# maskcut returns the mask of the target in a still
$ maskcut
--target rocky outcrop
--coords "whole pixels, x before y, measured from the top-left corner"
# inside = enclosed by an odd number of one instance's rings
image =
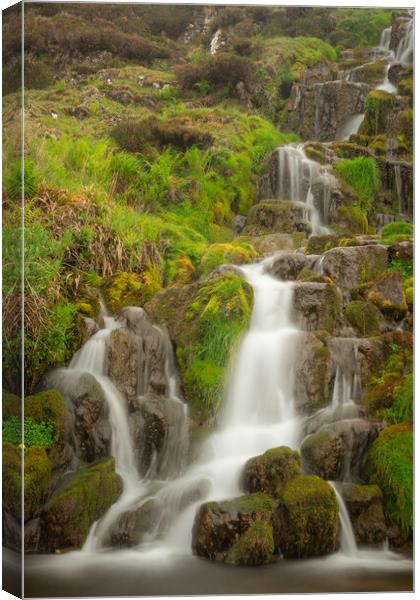
[[[288,125],[292,131],[296,132],[304,139],[327,141],[334,140],[348,118],[352,116],[363,112],[365,99],[369,90],[369,86],[361,83],[354,83],[343,80],[335,80],[308,86],[298,83],[293,86],[288,106]]]
[[[384,246],[376,245],[346,247],[334,248],[325,253],[322,262],[322,270],[323,274],[331,278],[336,285],[344,292],[348,292],[354,287],[371,280],[380,275],[387,269],[388,263],[387,249]]]
[[[119,390],[129,398],[149,393],[164,394],[166,390],[166,380],[165,369],[169,340],[159,328],[153,326],[143,309],[134,307],[122,309],[121,316],[126,321],[126,326],[112,331],[110,339],[108,365],[109,375]]]
[[[339,481],[350,476],[358,476],[362,470],[368,449],[376,438],[381,428],[380,424],[370,422],[364,419],[349,419],[327,425],[317,432],[306,437],[303,441],[301,447],[301,452],[304,468],[307,472],[315,474],[327,480]]]
[[[357,543],[362,545],[375,546],[381,546],[384,542],[386,538],[386,526],[382,502],[382,493],[380,489],[377,485],[367,485],[345,484],[343,488],[343,496],[350,518]]]
[[[317,331],[322,330],[332,333],[339,327],[342,316],[342,296],[340,291],[335,285],[327,283],[307,282],[299,282],[294,285],[293,305],[293,309],[296,321],[301,328],[307,331]]]
[[[246,463],[241,476],[241,484],[243,489],[249,493],[262,492],[275,497],[279,495],[284,486],[300,472],[300,457],[298,453],[284,446],[283,447],[275,448],[268,450],[262,455],[249,459]]]
[[[272,233],[286,233],[291,234],[297,231],[298,232],[310,233],[310,227],[308,217],[308,208],[304,203],[275,200],[261,202],[253,206],[248,214],[247,224],[244,230],[244,235],[260,235]]]
[[[292,253],[282,253],[275,256],[271,262],[265,267],[265,271],[274,277],[284,281],[293,281],[297,279],[299,273],[308,263],[308,259],[304,254]]]
[[[338,505],[334,490],[330,485],[317,477],[300,475],[288,483],[281,497],[276,510],[276,518],[275,539],[278,545],[279,552],[285,558],[305,558],[324,555],[333,552],[337,549],[339,528],[338,517]]]
[[[123,485],[121,477],[115,473],[115,462],[113,458],[108,458],[88,467],[83,468],[73,473],[69,477],[42,508],[40,515],[40,534],[39,551],[52,552],[57,550],[81,548],[94,521],[102,517],[109,508],[118,498],[122,491]]]
[[[263,255],[269,255],[279,251],[293,251],[303,246],[306,240],[306,236],[305,232],[296,232],[291,234],[278,233],[246,238],[253,245],[257,252]]]
[[[386,273],[380,277],[368,286],[367,297],[371,302],[377,306],[387,318],[399,320],[404,316],[408,309],[404,293],[401,274],[396,271],[391,273]]]
[[[263,493],[257,493],[222,502],[207,502],[201,506],[195,518],[192,534],[192,550],[196,555],[218,561],[252,565],[263,564],[269,561],[274,550],[272,526],[273,514],[275,502]]]

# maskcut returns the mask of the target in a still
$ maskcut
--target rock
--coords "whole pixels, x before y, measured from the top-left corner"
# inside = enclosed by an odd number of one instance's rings
[[[308,240],[306,250],[309,254],[313,254],[320,255],[329,250],[339,245],[339,238],[337,235],[329,234],[327,235],[312,235]]]
[[[362,470],[368,449],[376,438],[381,428],[380,424],[370,422],[364,419],[348,419],[324,426],[320,431],[306,437],[303,441],[300,449],[304,468],[306,472],[315,474],[327,480],[339,481],[351,475],[358,476]]]
[[[352,524],[354,534],[358,544],[373,546],[380,546],[385,542],[386,536],[386,527],[382,503],[382,493],[380,489],[377,485],[365,485],[345,484],[343,490],[343,496]]]
[[[245,226],[246,222],[246,216],[240,215],[234,215],[232,222],[232,224],[233,230],[235,235],[240,235]]]
[[[160,514],[159,508],[157,503],[154,499],[149,499],[138,508],[124,512],[118,519],[116,523],[111,526],[105,546],[120,547],[132,547],[140,544],[145,534],[152,532],[156,526],[158,522]]]
[[[270,563],[274,552],[275,546],[273,535],[273,527],[267,523],[261,522],[255,522],[238,539],[231,548],[226,558],[226,562],[236,565],[252,566],[256,566]]]
[[[377,245],[370,245],[366,246],[344,247],[334,248],[325,253],[322,263],[322,268],[323,274],[331,278],[336,285],[344,292],[348,292],[352,288],[362,283],[369,281],[382,274],[387,269],[388,263],[387,249],[383,246]]]
[[[81,548],[93,523],[104,515],[112,504],[117,500],[122,492],[123,484],[121,477],[115,473],[115,463],[114,458],[107,458],[90,466],[80,469],[69,476],[68,481],[61,486],[41,509],[40,520],[40,551],[53,552],[57,550]]]
[[[247,492],[251,493],[258,492],[262,492],[272,496],[277,496],[287,483],[291,479],[300,473],[300,457],[298,453],[284,446],[268,450],[262,455],[251,458],[246,463],[241,476],[241,487]]]
[[[272,261],[264,268],[265,272],[280,280],[287,281],[292,281],[297,279],[299,273],[307,264],[307,258],[304,254],[290,253],[279,253],[273,257]]]
[[[208,502],[202,505],[196,514],[192,534],[192,550],[195,555],[222,562],[233,561],[236,555],[242,554],[232,548],[242,539],[242,544],[246,549],[246,555],[249,551],[249,538],[257,533],[254,529],[244,540],[242,536],[257,522],[264,523],[270,528],[272,524],[273,513],[275,502],[263,493],[256,493],[248,496],[244,496],[223,502]],[[244,560],[258,560],[258,554],[265,562],[267,553],[261,551],[261,546],[265,546],[267,542],[267,535],[263,535],[263,540],[257,545],[254,559],[246,558]],[[238,556],[237,560],[241,560]]]
[[[82,317],[81,324],[81,345],[85,344],[99,329],[97,322],[93,319],[89,317]]]
[[[256,251],[263,255],[269,255],[281,250],[288,251],[292,251],[301,247],[306,242],[306,236],[304,232],[297,232],[290,234],[282,234],[284,233],[270,234],[246,238],[254,247]]]
[[[344,311],[344,315],[347,320],[360,336],[367,337],[379,334],[381,329],[380,324],[380,317],[379,312],[375,305],[368,301],[355,300],[348,303]]]
[[[294,317],[299,326],[306,331],[324,330],[332,334],[339,325],[342,317],[342,296],[340,291],[335,285],[326,283],[299,282],[294,285],[293,304]]]
[[[307,558],[315,556],[320,556],[334,552],[338,546],[339,521],[338,514],[338,504],[334,490],[328,483],[315,476],[300,475],[290,481],[283,492],[276,510],[277,524],[275,530],[275,540],[284,558]]]
[[[408,25],[412,22],[412,16],[407,12],[398,12],[396,11],[392,13],[391,35],[390,42],[390,49],[396,52],[400,43],[404,38],[406,34]]]
[[[165,478],[178,474],[185,464],[188,451],[188,437],[189,425],[183,402],[169,398],[154,396],[138,397],[131,404],[133,411],[129,416],[130,431],[137,453],[138,470],[142,475],[157,478]]]
[[[362,83],[355,83],[342,80],[338,80],[303,86],[300,82],[293,85],[288,105],[288,127],[300,135],[302,139],[311,140],[330,141],[336,139],[338,132],[344,125],[349,117],[363,112],[365,99],[369,91],[369,86]]]
[[[164,394],[166,390],[166,378],[165,367],[169,340],[160,329],[153,326],[143,309],[135,307],[130,307],[122,310],[120,314],[122,318],[126,320],[126,326],[112,331],[110,338],[108,364],[109,375],[119,390],[129,398],[150,393],[155,394]]]
[[[296,355],[295,374],[295,406],[298,413],[308,415],[313,413],[329,404],[332,397],[333,384],[335,368],[329,347],[325,343],[325,338],[319,337],[313,333],[306,332],[301,335]]]
[[[247,223],[244,229],[243,234],[252,236],[273,233],[290,233],[299,232],[310,233],[310,227],[307,213],[309,209],[303,203],[275,200],[261,202],[253,206],[248,214]]]
[[[401,260],[413,260],[413,253],[414,245],[412,240],[408,240],[406,241],[396,242],[388,249],[390,260],[395,258],[399,258]]]
[[[27,521],[37,515],[48,494],[51,476],[52,465],[44,448],[34,446],[24,449],[24,520]],[[21,449],[8,443],[4,443],[2,448],[3,464],[3,506],[5,510],[19,520],[21,519],[21,495],[22,491],[21,462]]]
[[[408,309],[404,293],[401,273],[396,272],[386,273],[381,276],[371,284],[369,286],[367,294],[367,299],[377,306],[386,317],[397,320],[402,319]]]
[[[22,548],[22,531],[21,522],[19,521],[9,513],[3,509],[2,518],[2,541],[4,546],[21,554]],[[24,547],[25,553],[30,553],[38,551],[39,536],[40,534],[39,525],[39,519],[35,518],[26,522],[24,526]]]

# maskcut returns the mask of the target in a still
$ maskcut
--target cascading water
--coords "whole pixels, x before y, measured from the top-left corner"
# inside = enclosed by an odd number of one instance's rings
[[[359,554],[355,537],[354,535],[352,526],[346,505],[342,497],[340,486],[335,482],[329,482],[335,492],[339,507],[340,535],[340,550],[344,555],[352,557],[357,557]]]
[[[277,188],[276,192],[279,199],[284,199],[294,202],[302,203],[307,207],[309,220],[313,234],[320,235],[330,233],[327,225],[329,214],[331,191],[333,177],[327,168],[312,160],[306,156],[303,145],[290,144],[277,148],[278,159]],[[315,199],[315,187],[317,191]]]
[[[405,67],[409,66],[412,62],[413,58],[414,38],[414,26],[413,19],[409,19],[405,25],[405,33],[398,45],[395,55],[395,59],[397,63]]]

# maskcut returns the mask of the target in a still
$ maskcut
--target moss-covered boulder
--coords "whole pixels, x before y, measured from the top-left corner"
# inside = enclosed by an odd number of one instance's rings
[[[301,463],[299,453],[285,446],[268,450],[262,455],[251,458],[246,463],[241,478],[241,484],[244,490],[249,493],[258,492],[263,492],[271,496],[278,496],[288,481],[296,476],[300,471]]]
[[[103,285],[102,290],[106,304],[112,313],[117,313],[123,308],[129,306],[142,306],[148,302],[161,287],[158,274],[153,271],[148,271],[141,274],[122,272],[107,279]]]
[[[376,335],[378,335],[380,331],[380,321],[378,311],[374,304],[368,301],[358,300],[354,300],[347,304],[344,311],[344,315],[348,322],[356,331],[361,336],[366,337]]]
[[[157,525],[160,513],[158,504],[155,500],[150,499],[136,509],[125,511],[111,527],[108,534],[108,538],[104,544],[114,547],[132,547],[140,544],[145,535],[152,532]]]
[[[394,401],[394,391],[401,383],[401,376],[397,373],[391,373],[386,374],[378,380],[375,379],[375,383],[368,388],[364,395],[363,402],[370,416],[380,417],[384,415],[384,409],[390,408]]]
[[[358,477],[362,471],[367,452],[376,438],[381,427],[378,423],[370,422],[364,419],[347,419],[326,425],[319,431],[307,436],[303,441],[300,449],[303,465],[305,472],[316,474],[324,479],[336,481],[345,479],[352,475]]]
[[[343,496],[352,524],[354,534],[358,544],[373,546],[381,546],[384,542],[386,538],[386,527],[382,503],[382,493],[379,487],[375,485],[346,484],[343,488]]]
[[[206,281],[183,286],[175,285],[161,291],[146,305],[145,309],[154,322],[167,327],[176,348],[176,354],[184,388],[184,395],[193,412],[192,416],[196,426],[206,422],[215,415],[222,399],[225,371],[226,367],[242,333],[249,324],[253,302],[253,289],[248,283],[233,273],[227,272]]]
[[[254,262],[258,254],[255,248],[249,243],[238,239],[230,243],[219,243],[210,245],[201,257],[200,271],[203,276],[209,275],[214,269],[223,264],[230,264],[239,265]]]
[[[339,245],[339,236],[332,234],[325,235],[313,235],[308,239],[305,251],[307,255],[320,255],[329,250]]]
[[[24,520],[27,521],[38,513],[47,496],[51,477],[52,465],[46,453],[45,449],[33,446],[25,449],[23,453],[24,469]],[[21,514],[21,494],[22,490],[21,471],[22,449],[7,443],[3,445],[3,503],[5,510],[20,520]]]
[[[304,245],[306,241],[306,233],[297,231],[292,233],[278,233],[255,236],[247,236],[246,238],[261,255],[269,255],[279,251],[293,251]]]
[[[387,133],[389,129],[389,118],[393,113],[396,102],[395,95],[381,90],[373,90],[367,96],[365,104],[365,117],[360,130],[360,134],[371,135],[377,135],[380,133]]]
[[[344,292],[349,291],[356,286],[374,279],[382,274],[387,270],[388,264],[388,255],[387,250],[384,246],[376,245],[368,245],[364,246],[357,246],[334,248],[325,253],[322,265],[323,274],[330,277],[335,284]]]
[[[337,550],[339,529],[338,504],[334,490],[328,483],[315,476],[300,475],[289,482],[281,496],[276,512],[276,516],[278,520],[275,531],[276,540],[281,554],[286,558],[304,558],[328,554]]]
[[[337,208],[337,214],[334,220],[333,228],[337,233],[339,235],[366,234],[368,230],[368,221],[365,213],[356,205],[346,206]]]
[[[230,549],[226,558],[226,562],[236,565],[253,566],[268,564],[272,559],[275,547],[273,535],[273,530],[272,526],[264,522],[255,522],[243,533]]]
[[[308,262],[308,258],[304,254],[283,252],[276,255],[265,268],[266,272],[278,279],[284,281],[291,281],[296,280],[301,270],[307,266]]]
[[[297,281],[301,282],[324,283],[332,283],[330,278],[324,276],[305,266],[299,273],[297,277]]]
[[[268,561],[267,549],[271,548],[270,537],[272,530],[273,514],[275,503],[269,496],[261,493],[257,493],[221,502],[208,502],[202,505],[196,514],[192,534],[192,545],[193,553],[199,556],[223,562],[234,562],[238,564],[261,564]],[[253,529],[245,538],[241,537],[256,523],[264,523],[267,527],[260,529]],[[252,551],[251,542],[255,538],[259,539],[255,546],[255,552]]]
[[[114,458],[108,458],[74,472],[59,488],[42,508],[40,516],[41,533],[40,542],[40,550],[51,552],[62,549],[81,548],[94,521],[102,517],[109,508],[119,497],[122,491],[123,485],[121,477],[115,473],[115,463]]]
[[[403,288],[403,282],[401,274],[396,271],[391,273],[386,273],[381,276],[370,285],[367,294],[367,299],[377,306],[386,317],[397,320],[402,319],[408,309]]]
[[[332,333],[338,328],[341,322],[342,314],[342,305],[343,301],[341,292],[333,283],[298,282],[294,285],[293,304],[294,317],[299,326],[307,331],[314,331],[321,330]]]
[[[307,219],[306,212],[306,208],[302,204],[279,200],[261,202],[253,206],[248,214],[247,223],[242,234],[252,236],[273,233],[286,233],[291,234],[297,231],[298,232],[310,233],[310,226]]]
[[[369,483],[378,485],[382,491],[383,495],[385,516],[388,524],[397,528],[401,534],[402,539],[408,540],[412,537],[413,525],[413,430],[411,421],[385,427],[376,440],[369,451],[365,467],[365,476]]]
[[[299,413],[306,415],[312,414],[328,405],[332,397],[334,376],[336,369],[331,352],[327,345],[327,341],[329,337],[325,332],[305,332],[301,334],[296,355],[295,370],[295,407]]]

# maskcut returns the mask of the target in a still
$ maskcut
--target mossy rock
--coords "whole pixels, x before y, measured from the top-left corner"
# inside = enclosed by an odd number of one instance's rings
[[[187,284],[193,282],[198,277],[197,271],[190,258],[186,255],[182,255],[176,259],[175,264],[176,270],[175,275],[173,281],[174,284]]]
[[[339,158],[350,159],[359,158],[360,156],[369,157],[371,156],[371,152],[364,146],[358,145],[354,143],[348,142],[332,142],[331,147],[335,153]]]
[[[332,283],[331,279],[313,271],[312,269],[305,267],[299,273],[296,281],[303,282],[328,283]]]
[[[34,447],[24,449],[23,459],[24,463],[24,520],[27,521],[38,513],[47,496],[51,477],[52,466],[44,448]],[[10,444],[3,444],[3,501],[5,509],[17,518],[21,519],[21,465],[22,449]]]
[[[325,331],[332,334],[337,328],[341,322],[343,301],[342,295],[339,289],[333,283],[301,282],[296,282],[294,286],[293,305],[294,317],[297,323],[306,331]]]
[[[11,417],[16,417],[20,419],[22,415],[21,407],[22,401],[20,397],[3,389],[2,392],[2,415],[4,420]]]
[[[202,504],[196,515],[192,533],[192,545],[193,553],[199,556],[223,562],[235,560],[241,560],[239,554],[243,556],[242,560],[252,560],[252,551],[249,546],[251,539],[258,535],[258,531],[254,530],[245,538],[236,550],[232,550],[244,534],[256,523],[264,523],[272,528],[275,504],[274,500],[261,492],[219,502],[207,502]],[[261,538],[261,544],[259,550],[254,556],[254,561],[261,553],[265,561],[267,554],[267,538],[264,534]]]
[[[365,117],[360,130],[360,133],[367,135],[377,135],[380,133],[387,133],[388,127],[388,117],[393,113],[396,100],[394,95],[381,90],[374,90],[368,93],[365,103]]]
[[[290,479],[294,478],[300,472],[301,464],[299,453],[285,446],[268,450],[262,455],[251,458],[246,463],[241,478],[241,484],[244,490],[250,493],[257,492],[262,492],[274,497],[279,495],[281,491]]]
[[[357,81],[361,83],[373,84],[382,82],[385,72],[385,65],[383,61],[376,61],[367,63],[361,66],[357,71]]]
[[[304,151],[308,158],[317,162],[321,164],[326,164],[326,151],[325,147],[320,143],[311,143],[306,145],[305,146]]]
[[[339,237],[335,235],[327,234],[329,235],[314,235],[309,238],[306,246],[305,253],[309,255],[313,254],[320,255],[329,250],[339,245]]]
[[[400,95],[410,96],[412,102],[413,94],[413,78],[411,77],[409,78],[403,79],[399,81],[398,86],[398,91]]]
[[[354,205],[352,206],[346,206],[338,208],[335,223],[331,226],[341,235],[364,234],[368,233],[368,221],[366,215],[358,206]]]
[[[401,375],[394,373],[389,373],[383,377],[374,385],[370,386],[364,395],[363,402],[367,409],[369,415],[379,419],[384,416],[384,410],[391,407],[394,401],[394,391],[401,383]]]
[[[210,245],[201,257],[201,261],[200,270],[203,276],[210,274],[215,268],[223,264],[232,264],[239,265],[254,262],[258,254],[252,245],[245,242],[237,241],[234,240],[232,243],[220,243]]]
[[[83,315],[92,319],[96,318],[99,314],[100,310],[100,306],[99,297],[93,294],[87,294],[77,299],[75,305],[77,311]]]
[[[301,232],[310,233],[310,226],[306,219],[304,206],[292,202],[280,200],[267,200],[254,205],[248,213],[247,222],[243,232],[244,235],[262,235],[270,233],[288,233]]]
[[[115,473],[115,458],[108,458],[76,471],[54,494],[42,509],[41,514],[41,537],[40,544],[42,550],[52,552],[62,549],[81,548],[94,521],[102,517],[113,503],[117,501],[122,492],[123,484],[121,477]]]
[[[109,278],[102,286],[102,290],[106,304],[112,313],[117,313],[127,306],[143,306],[160,290],[161,286],[157,273],[150,271],[139,274],[122,272]]]
[[[334,552],[338,546],[339,522],[338,515],[339,511],[338,504],[334,490],[329,484],[316,476],[308,475],[299,475],[288,483],[280,499],[276,512],[278,523],[276,527],[276,537],[280,553],[286,558],[306,558],[316,556],[320,556]]]
[[[344,315],[347,320],[361,336],[366,337],[377,335],[380,331],[380,324],[378,316],[378,311],[374,304],[368,301],[359,300],[355,300],[348,303],[344,310]]]
[[[238,565],[253,566],[267,564],[271,561],[275,547],[273,535],[273,530],[272,526],[264,522],[257,522],[252,524],[249,528],[238,540],[232,547],[227,555],[226,562],[232,564]]]
[[[413,529],[413,431],[411,422],[404,422],[399,424],[386,426],[381,432],[369,451],[365,467],[365,477],[369,483],[378,485],[383,493],[385,514],[388,524],[398,528],[402,535],[406,540],[411,538]]]
[[[408,309],[403,288],[403,282],[401,274],[396,272],[386,273],[382,275],[369,285],[369,289],[367,295],[368,300],[375,304],[386,317],[393,320],[399,320],[404,317]]]
[[[352,525],[355,537],[358,544],[370,546],[382,546],[386,538],[386,526],[383,509],[382,500],[382,493],[379,487],[375,485],[345,484],[343,489],[342,495],[346,505]]]
[[[406,109],[401,111],[398,115],[398,122],[397,126],[399,135],[407,146],[408,150],[412,151],[413,143],[413,117],[414,119],[413,111],[410,107]]]

